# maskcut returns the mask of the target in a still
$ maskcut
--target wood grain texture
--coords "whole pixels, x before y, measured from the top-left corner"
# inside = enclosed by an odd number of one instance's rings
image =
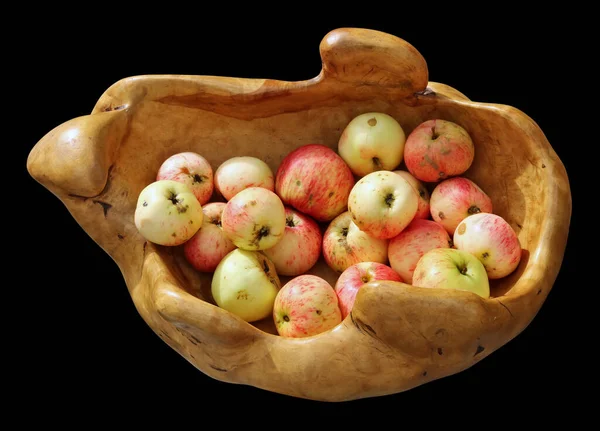
[[[67,121],[44,136],[31,151],[26,165],[31,175],[65,204],[74,218],[119,267],[138,312],[159,337],[201,371],[215,379],[314,400],[341,401],[397,393],[464,370],[504,345],[527,327],[550,292],[561,265],[567,239],[572,208],[570,187],[566,170],[540,128],[526,114],[510,106],[470,101],[463,93],[446,85],[429,81],[426,62],[414,47],[392,35],[365,29],[339,29],[325,35],[320,46],[323,69],[314,79],[296,82],[204,76],[158,75],[125,78],[108,88],[89,115]],[[210,293],[210,274],[199,274],[185,261],[181,249],[161,247],[147,242],[136,230],[133,219],[136,201],[141,190],[154,179],[160,164],[169,156],[180,151],[196,151],[206,157],[214,168],[232,156],[246,155],[262,158],[274,171],[287,153],[304,144],[321,143],[334,149],[346,124],[356,115],[369,111],[385,112],[397,119],[407,133],[426,119],[440,118],[458,122],[470,133],[476,145],[475,161],[465,176],[479,184],[493,200],[494,211],[506,219],[515,230],[525,251],[519,269],[504,279],[492,281],[492,298],[485,299],[467,292],[417,288],[401,283],[371,282],[359,291],[352,313],[335,329],[303,340],[278,337],[270,320],[250,324],[215,306]],[[310,271],[334,283],[337,277],[322,260]]]

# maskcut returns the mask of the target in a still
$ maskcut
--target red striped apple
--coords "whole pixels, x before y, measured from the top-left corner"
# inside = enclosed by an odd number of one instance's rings
[[[341,313],[338,302],[338,298],[332,286],[324,279],[314,275],[306,274],[295,277],[285,284],[279,291],[275,299],[273,310],[273,318],[278,334],[285,337],[300,338],[317,335],[333,328],[341,322]]]
[[[274,176],[270,167],[262,160],[258,158],[250,156],[239,156],[230,158],[221,164],[215,172],[214,179],[215,188],[226,200],[230,200],[233,196],[242,190],[249,187],[262,187],[274,192]]]
[[[328,266],[339,273],[341,273],[352,265],[360,262],[369,261],[378,262],[384,264],[388,262],[388,240],[376,238],[360,230],[352,220],[349,212],[345,211],[330,222],[323,236],[323,247],[322,245],[324,259]]]
[[[347,209],[348,196],[354,184],[354,177],[349,167],[339,155],[329,147],[319,144],[307,144],[292,151],[282,160],[276,173],[275,190],[285,204],[289,205],[320,222],[330,221]]]
[[[239,192],[228,201],[222,213],[221,219],[223,231],[227,236],[237,247],[247,250],[263,250],[274,246],[283,236],[286,224],[285,208],[280,198],[273,192],[267,189],[259,187],[250,187]]]
[[[418,207],[418,195],[416,191],[407,180],[391,171],[376,171],[361,178],[352,189],[348,201],[348,209],[354,222],[358,228],[374,237],[382,239],[389,239],[399,234],[412,220],[416,214]]]
[[[189,240],[200,228],[203,222],[202,206],[188,186],[181,182],[170,180],[159,180],[149,184],[139,194],[134,215],[134,224],[141,235],[150,242],[165,246],[178,246]]]
[[[273,264],[262,252],[246,250],[237,248],[225,256],[218,265],[214,273],[211,283],[211,292],[216,304],[220,307],[234,314],[248,322],[253,322],[269,317],[273,310],[274,301],[281,286],[280,281]]]
[[[412,285],[416,287],[460,290],[472,292],[486,299],[490,296],[489,280],[485,269],[481,262],[473,255],[464,251],[452,248],[435,248],[425,253],[418,262],[414,272],[413,281]]]
[[[236,248],[223,231],[221,225],[221,216],[226,204],[222,202],[212,202],[205,205],[202,209],[204,217],[202,225],[196,234],[183,245],[184,255],[187,261],[197,270],[203,272],[213,272],[223,257]]]
[[[357,116],[351,120],[345,128],[338,142],[338,153],[356,176],[361,177],[373,172],[383,170],[393,170],[402,162],[406,137],[403,129],[396,119],[387,114],[378,112],[368,112]]]
[[[430,194],[428,190],[421,181],[417,180],[410,172],[403,170],[395,170],[394,173],[398,174],[408,181],[415,189],[419,197],[418,202],[418,208],[414,218],[417,219],[428,219],[431,217],[430,210]]]
[[[522,249],[518,238],[514,230],[506,220],[497,214],[485,213],[480,213],[466,217],[459,225],[454,233],[454,244],[457,249],[470,253],[482,262],[490,279],[498,279],[506,276],[513,272],[519,264],[522,256]]]
[[[450,121],[439,119],[433,119],[424,122],[417,126],[408,136],[406,140],[404,154],[404,162],[409,172],[418,179],[425,182],[436,182],[454,176],[462,175],[471,165],[474,159],[474,144],[469,134],[462,126]]]
[[[334,289],[337,295],[343,320],[351,312],[359,289],[366,283],[373,281],[384,280],[403,282],[404,281],[400,275],[389,266],[375,262],[362,262],[351,266],[344,271],[339,277],[335,285]]]
[[[322,240],[321,230],[316,222],[308,216],[290,207],[285,207],[286,225],[283,238],[272,247],[265,249],[263,252],[274,264],[278,274],[288,276],[296,276],[305,273],[315,265],[321,254]]]
[[[388,254],[390,265],[404,280],[407,284],[412,284],[412,281],[415,268],[420,258],[428,251],[435,248],[452,248],[452,240],[448,233],[441,225],[431,220],[419,219],[414,219],[400,234],[389,241]]]
[[[156,180],[172,180],[181,182],[188,186],[194,194],[201,205],[206,204],[210,199],[212,195],[214,187],[213,182],[213,171],[209,162],[202,156],[194,152],[182,152],[173,155],[166,159],[159,168],[157,173]]]
[[[482,212],[489,213],[493,212],[493,207],[491,199],[476,183],[464,177],[455,177],[443,181],[436,185],[431,195],[430,206],[431,215],[434,220],[443,226],[450,235],[453,235],[456,228],[463,219],[470,215]]]

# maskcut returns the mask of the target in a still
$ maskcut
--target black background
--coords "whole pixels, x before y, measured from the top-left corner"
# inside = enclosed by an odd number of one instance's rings
[[[117,266],[74,221],[60,201],[27,175],[25,164],[28,152],[45,133],[66,120],[89,113],[102,92],[120,78],[141,74],[189,74],[300,80],[316,77],[321,67],[318,46],[324,34],[337,27],[365,27],[389,32],[412,43],[427,60],[431,80],[451,85],[475,101],[501,103],[521,109],[539,124],[571,175],[576,168],[569,120],[559,106],[569,103],[584,60],[571,52],[579,41],[573,32],[562,30],[571,17],[564,10],[549,17],[511,13],[500,17],[494,10],[476,17],[450,16],[442,9],[390,13],[376,8],[357,12],[354,18],[325,18],[321,13],[303,14],[275,9],[250,17],[245,9],[237,9],[236,21],[226,16],[229,5],[219,12],[166,5],[151,18],[144,18],[142,12],[122,16],[117,5],[98,16],[94,9],[68,17],[56,14],[29,28],[34,36],[27,40],[22,33],[13,34],[14,74],[22,81],[15,109],[26,113],[31,121],[18,132],[23,180],[35,199],[37,211],[25,214],[22,224],[32,227],[18,260],[28,262],[16,309],[21,311],[16,327],[33,326],[17,336],[20,348],[16,359],[23,368],[16,399],[49,417],[65,420],[78,413],[89,419],[123,414],[128,417],[174,415],[197,417],[199,427],[205,414],[229,417],[247,408],[250,423],[274,425],[268,411],[299,411],[308,416],[317,411],[335,418],[365,414],[372,411],[410,416],[416,406],[437,410],[452,404],[457,419],[478,411],[496,417],[520,410],[546,415],[577,391],[574,385],[580,378],[572,353],[576,348],[572,335],[577,324],[565,312],[577,307],[572,289],[575,273],[572,240],[576,227],[572,223],[570,239],[561,272],[541,312],[521,335],[470,369],[398,395],[334,404],[295,399],[249,387],[218,382],[202,374],[161,341],[138,316]],[[269,406],[267,411],[251,410],[252,402]],[[422,419],[433,423],[439,418],[429,415]]]

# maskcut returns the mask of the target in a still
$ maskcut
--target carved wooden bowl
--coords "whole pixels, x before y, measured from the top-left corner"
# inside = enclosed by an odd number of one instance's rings
[[[300,82],[177,75],[129,77],[114,84],[101,96],[91,114],[64,122],[42,138],[31,151],[27,166],[31,175],[65,204],[77,223],[117,262],[138,312],[159,337],[201,371],[218,380],[313,400],[340,401],[397,393],[464,370],[513,339],[532,321],[552,288],[562,262],[571,216],[571,194],[566,170],[537,124],[521,111],[509,106],[474,102],[447,85],[429,82],[426,61],[414,47],[393,35],[364,29],[339,29],[326,34],[320,46],[323,68],[316,78]],[[161,247],[145,241],[134,226],[134,212],[139,192],[154,179],[159,165],[173,153],[191,150],[204,155],[215,168],[231,156],[246,155],[262,158],[275,171],[285,154],[304,144],[321,143],[335,149],[343,128],[354,116],[367,111],[382,111],[395,117],[408,133],[421,122],[435,117],[455,121],[467,129],[476,144],[475,161],[465,176],[474,180],[493,198],[494,212],[505,218],[516,231],[523,248],[523,259],[515,272],[503,279],[491,281],[492,296],[487,300],[469,292],[419,288],[396,282],[371,282],[359,291],[352,313],[334,329],[309,338],[295,339],[277,336],[270,318],[252,325],[215,305],[210,293],[211,276],[198,273],[186,262],[180,247]],[[338,276],[321,260],[310,272],[326,278],[333,285]]]

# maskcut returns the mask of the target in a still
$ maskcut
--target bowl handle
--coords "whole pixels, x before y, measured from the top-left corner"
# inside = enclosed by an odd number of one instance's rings
[[[331,78],[340,85],[351,87],[369,86],[382,87],[398,96],[411,97],[416,93],[424,91],[427,87],[428,81],[428,69],[424,57],[409,43],[404,40],[389,34],[373,30],[357,28],[341,28],[329,32],[323,39],[320,45],[320,53],[323,65],[323,73],[326,78]]]

